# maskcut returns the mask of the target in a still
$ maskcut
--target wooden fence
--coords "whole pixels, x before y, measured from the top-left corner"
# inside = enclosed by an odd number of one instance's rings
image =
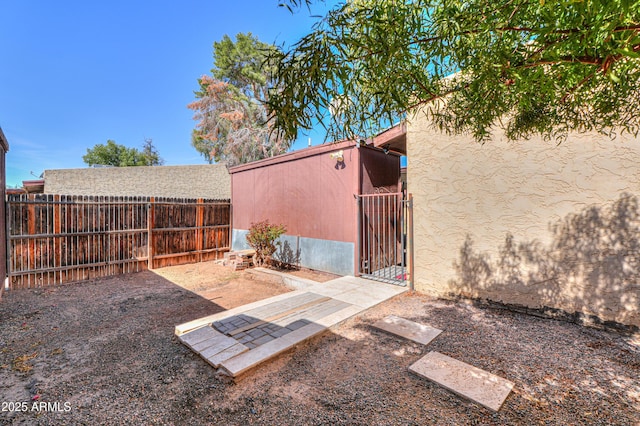
[[[231,205],[228,200],[174,199],[143,197],[97,197],[38,194],[9,195],[7,201],[8,272],[10,288],[34,288],[179,264],[218,259],[230,246],[230,216]]]

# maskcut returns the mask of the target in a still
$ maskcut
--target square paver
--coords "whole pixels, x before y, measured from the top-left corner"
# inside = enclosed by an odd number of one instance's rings
[[[391,315],[380,320],[373,324],[374,327],[384,331],[416,342],[425,345],[429,344],[432,340],[440,334],[443,331],[427,325],[420,324],[403,318]]]
[[[305,320],[298,320],[288,325],[287,326],[286,328],[292,331],[294,331],[305,326],[309,324],[309,321]]]
[[[258,345],[258,346],[268,342],[274,339],[275,338],[268,334],[252,341],[253,344]]]
[[[250,330],[247,334],[256,339],[266,335],[267,333],[264,331],[260,329],[252,329],[254,330]]]
[[[240,343],[242,343],[244,344],[251,341],[255,340],[254,338],[248,335],[246,335],[241,338],[236,340]]]
[[[430,352],[409,367],[409,371],[434,382],[461,396],[497,412],[513,388],[514,383],[483,370],[437,352]]]
[[[292,331],[286,328],[279,328],[279,329],[274,331],[270,333],[270,335],[276,338],[281,337],[291,332]]]

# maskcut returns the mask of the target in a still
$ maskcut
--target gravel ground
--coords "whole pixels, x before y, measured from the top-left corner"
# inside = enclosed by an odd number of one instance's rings
[[[0,424],[78,425],[82,424],[255,425],[465,425],[469,424],[578,425],[640,425],[640,338],[492,308],[482,308],[463,302],[442,301],[416,294],[400,296],[384,303],[246,374],[237,384],[220,381],[211,367],[176,340],[173,334],[174,325],[287,290],[271,284],[245,278],[244,274],[225,276],[225,271],[200,266],[181,268],[192,284],[184,286],[167,267],[161,275],[147,272],[48,289],[7,292],[0,303]],[[408,372],[408,366],[430,351],[438,351],[513,381],[516,387],[496,414]],[[427,347],[372,329],[371,324],[389,313],[445,330]],[[197,293],[185,289],[199,282]],[[226,307],[215,302],[226,301]]]

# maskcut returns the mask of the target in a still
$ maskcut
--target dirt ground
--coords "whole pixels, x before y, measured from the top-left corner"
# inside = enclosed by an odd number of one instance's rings
[[[380,305],[246,374],[240,382],[231,385],[218,379],[213,369],[174,338],[174,325],[287,291],[283,286],[252,279],[247,272],[236,273],[210,262],[97,280],[48,289],[5,292],[0,307],[0,424],[51,425],[65,424],[270,425],[460,425],[475,424],[640,425],[640,338],[496,309],[477,307],[467,303],[437,300],[417,294],[405,294]],[[513,381],[516,386],[498,414],[487,410],[408,372],[408,366],[430,351],[438,351]],[[390,313],[445,330],[427,348],[373,329],[370,324]]]

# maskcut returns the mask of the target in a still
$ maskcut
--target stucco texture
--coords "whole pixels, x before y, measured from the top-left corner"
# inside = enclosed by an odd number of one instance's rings
[[[114,167],[46,170],[44,174],[45,184],[45,193],[50,194],[99,196],[144,196],[181,198],[231,199],[231,181],[226,165],[209,165],[158,166]]]
[[[549,307],[640,327],[640,227],[637,197],[640,190],[640,141],[629,136],[613,138],[596,134],[573,134],[561,144],[536,138],[525,141],[509,142],[497,131],[491,141],[480,144],[467,137],[446,135],[432,128],[422,115],[416,114],[407,125],[408,189],[414,196],[415,287],[419,291],[442,296],[455,294],[536,308]]]

